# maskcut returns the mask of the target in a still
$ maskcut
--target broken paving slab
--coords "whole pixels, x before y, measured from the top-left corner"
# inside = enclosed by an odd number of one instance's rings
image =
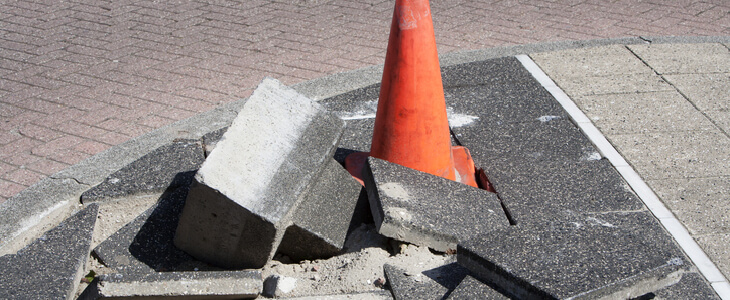
[[[415,271],[402,268],[388,264],[384,265],[384,272],[395,300],[416,299],[445,299],[470,272],[456,263],[451,263],[433,269],[422,271]]]
[[[78,287],[87,260],[89,256],[90,247],[98,210],[98,204],[92,204],[73,215],[29,245],[14,254],[10,254],[0,257],[0,267],[3,271],[0,275],[0,298],[7,299],[72,299]]]
[[[201,143],[197,140],[177,140],[170,144],[162,146],[115,172],[98,185],[88,190],[81,195],[81,201],[85,203],[107,199],[114,199],[141,193],[149,194],[162,192],[171,187],[188,186],[197,170],[205,159]]]
[[[517,85],[522,86],[539,85],[532,75],[526,70],[516,57],[511,56],[504,57],[444,67],[441,69],[444,88],[461,87],[478,85],[497,86],[513,86]]]
[[[489,232],[459,245],[456,258],[460,264],[470,270],[474,276],[484,281],[493,283],[511,296],[519,298],[560,299],[595,299],[600,297],[623,299],[638,297],[676,283],[691,264],[657,220],[649,212],[632,212],[630,213],[576,214],[571,221],[551,222],[533,226],[513,226]]]
[[[338,162],[330,158],[319,179],[313,183],[313,187],[308,191],[303,201],[298,207],[293,219],[293,224],[286,229],[278,251],[296,261],[328,258],[341,252],[351,225],[353,221],[361,221],[358,216],[363,214],[355,210],[362,187]]]
[[[454,300],[469,300],[474,299],[497,300],[506,300],[511,298],[499,292],[494,288],[489,285],[482,282],[468,274],[449,295],[447,299]]]
[[[163,194],[157,203],[113,234],[95,248],[94,253],[103,264],[117,272],[126,274],[130,276],[144,276],[151,273],[163,271],[178,271],[191,270],[204,264],[197,261],[191,256],[174,246],[173,239],[180,215],[188,193],[188,187],[180,187],[168,193]]]
[[[384,235],[398,240],[429,247],[438,251],[446,252],[450,249],[456,249],[456,244],[461,240],[496,229],[511,226],[496,194],[447,179],[412,169],[370,156],[364,171],[364,179],[372,213],[379,232]]]
[[[466,117],[473,119],[482,119],[486,124],[497,125],[533,121],[545,116],[559,117],[565,119],[569,118],[559,103],[552,98],[551,94],[538,85],[532,90],[520,90],[526,87],[516,82],[509,86],[501,86],[497,87],[480,85],[476,86],[444,88],[445,97],[450,116],[450,124],[451,128],[465,126],[464,122],[455,122]]]
[[[89,285],[79,297],[79,300],[148,298],[161,299],[175,298],[192,299],[254,299],[261,293],[263,284],[261,270],[244,270],[242,271],[188,272],[172,272],[152,273],[141,277],[118,273],[101,275]]]
[[[275,80],[267,78],[259,85],[236,118],[196,174],[178,225],[174,241],[176,246],[200,260],[226,268],[259,268],[272,258],[295,211],[312,182],[316,181],[324,166],[334,153],[337,144],[344,129],[344,121],[328,112],[319,104],[299,94]]]
[[[721,299],[715,292],[708,282],[701,274],[694,272],[683,273],[682,277],[678,283],[674,284],[658,290],[651,293],[656,297],[653,299],[710,299],[717,300]]]
[[[279,298],[277,299],[298,300],[339,300],[343,299],[358,300],[389,300],[394,299],[390,292],[384,290],[382,291],[376,291],[360,293],[354,293],[334,295],[326,295],[308,296],[289,298]]]

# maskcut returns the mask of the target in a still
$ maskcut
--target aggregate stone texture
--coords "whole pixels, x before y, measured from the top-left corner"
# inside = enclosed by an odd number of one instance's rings
[[[730,53],[726,47],[718,43],[692,44],[671,44],[628,45],[627,47],[659,74],[705,73],[716,73],[727,72],[730,68]]]
[[[243,270],[241,271],[190,272],[174,272],[152,273],[141,277],[131,276],[119,273],[101,275],[79,296],[78,300],[113,299],[138,299],[142,298],[165,299],[254,299],[261,293],[263,284],[261,270]]]
[[[165,271],[177,271],[192,270],[197,263],[195,259],[173,245],[173,238],[178,221],[188,193],[188,187],[180,187],[162,196],[158,202],[125,226],[120,229],[95,248],[94,252],[103,264],[119,273],[127,274],[129,276],[146,276],[151,273]]]
[[[81,197],[83,203],[118,198],[139,193],[155,193],[162,192],[166,189],[189,185],[196,171],[202,164],[205,158],[201,143],[197,140],[178,140],[171,144],[163,146],[155,150],[117,171],[112,174],[101,183],[83,193]]]
[[[92,204],[70,217],[26,247],[14,254],[10,254],[0,257],[0,298],[7,299],[72,299],[78,287],[89,254],[92,235],[96,220],[98,209],[98,204]]]
[[[730,186],[730,177],[711,177],[707,178],[696,178],[653,180],[646,182],[676,216],[692,235],[701,235],[720,232],[730,233]]]
[[[678,283],[671,285],[653,292],[654,298],[655,299],[721,299],[714,291],[710,285],[701,274],[693,272],[683,273],[682,277]]]
[[[630,213],[576,214],[572,219],[556,222],[548,222],[533,226],[513,226],[493,231],[459,245],[457,258],[458,262],[470,270],[474,276],[486,282],[492,282],[512,296],[519,298],[560,299],[593,299],[601,297],[627,298],[638,297],[676,283],[690,263],[672,239],[649,212],[632,212]]]
[[[440,267],[420,272],[416,271],[412,271],[388,264],[384,264],[384,271],[395,300],[416,299],[446,299],[466,275],[470,272],[456,263],[452,263]]]
[[[328,112],[319,104],[303,96],[273,79],[267,78],[256,89],[230,127],[207,158],[195,176],[176,232],[175,245],[200,260],[226,268],[260,268],[273,256],[296,209],[313,182],[317,180],[325,164],[333,155],[344,128],[344,122],[335,115]]]
[[[324,295],[310,296],[296,297],[292,298],[288,297],[279,298],[277,299],[296,300],[339,300],[343,299],[356,300],[390,300],[394,299],[390,291],[383,290],[381,291],[376,291],[361,293],[356,293],[333,295]]]
[[[458,242],[475,235],[510,226],[509,221],[496,194],[447,179],[412,169],[369,156],[364,172],[364,181],[376,227],[381,234],[395,239],[427,247],[444,252],[455,249]]]
[[[328,258],[337,254],[342,250],[350,227],[353,221],[363,221],[357,217],[363,213],[356,210],[358,201],[362,187],[349,173],[343,166],[333,159],[329,159],[320,177],[306,194],[304,199],[295,212],[292,225],[286,229],[278,251],[296,261]]]
[[[506,300],[511,298],[499,292],[494,288],[489,285],[482,282],[470,275],[467,275],[449,295],[447,299],[454,300],[469,300],[474,299],[497,300]]]

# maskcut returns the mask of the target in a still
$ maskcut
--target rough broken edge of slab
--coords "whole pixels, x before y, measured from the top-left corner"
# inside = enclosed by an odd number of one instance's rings
[[[685,270],[680,266],[668,263],[659,267],[637,274],[616,282],[610,283],[600,288],[584,292],[571,296],[570,299],[629,299],[638,297],[676,283],[680,280]],[[461,265],[466,266],[476,276],[480,279],[494,284],[518,299],[556,299],[558,298],[534,286],[522,279],[514,276],[502,268],[459,245],[457,260]]]
[[[196,299],[250,299],[258,297],[262,290],[263,284],[260,270],[246,270],[241,271],[189,272],[167,272],[153,273],[146,276],[137,277],[126,274],[107,274],[95,279],[79,297],[78,300],[87,300],[105,298],[122,299],[126,298],[135,299],[142,298],[165,299],[171,298]]]

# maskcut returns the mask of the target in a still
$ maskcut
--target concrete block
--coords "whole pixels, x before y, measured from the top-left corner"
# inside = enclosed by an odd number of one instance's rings
[[[93,250],[96,256],[107,266],[120,273],[140,276],[161,271],[179,271],[190,270],[201,263],[173,245],[173,239],[178,220],[187,196],[188,187],[181,187],[161,196],[157,203],[113,234]]]
[[[102,275],[98,278],[80,295],[79,300],[113,299],[137,299],[141,298],[160,299],[182,298],[187,299],[254,299],[262,292],[262,279],[260,270],[246,270],[244,271],[190,272],[174,272],[152,273],[141,277],[118,273]]]
[[[470,272],[456,263],[452,263],[436,268],[423,271],[415,271],[405,269],[388,264],[384,265],[384,271],[395,300],[412,299],[445,299],[467,275]]]
[[[379,159],[370,157],[364,171],[364,180],[376,226],[381,234],[399,240],[428,247],[444,252],[454,248],[458,242],[473,235],[509,226],[509,222],[496,194],[426,173],[418,171]]]
[[[93,204],[73,215],[29,245],[14,254],[10,254],[0,257],[0,298],[7,299],[70,299],[74,296],[89,256],[90,246],[98,209],[98,205]]]
[[[337,254],[342,250],[348,233],[353,221],[362,221],[358,216],[363,214],[355,210],[362,187],[349,173],[346,169],[333,159],[329,159],[321,175],[306,194],[304,199],[298,207],[293,219],[293,224],[286,229],[278,251],[297,261],[302,260],[310,260],[328,258]]]
[[[633,212],[629,213],[577,214],[570,220],[551,222],[533,226],[514,226],[493,231],[459,245],[456,259],[482,281],[494,283],[511,296],[522,299],[533,298],[567,299],[594,299],[604,297],[612,299],[627,299],[641,296],[678,282],[683,272],[690,267],[689,261],[653,216],[647,212]]]
[[[469,300],[474,299],[497,300],[506,300],[511,298],[499,292],[494,288],[489,285],[482,282],[468,274],[449,295],[447,299],[452,300]]]
[[[658,290],[651,293],[654,297],[654,299],[708,299],[719,300],[720,298],[715,292],[707,281],[703,278],[701,274],[693,272],[683,274],[679,282],[675,284]]]
[[[328,159],[332,157],[344,127],[344,122],[336,116],[326,112],[321,106],[272,79],[265,79],[254,92],[228,130],[196,174],[178,225],[175,238],[175,245],[197,258],[225,268],[258,268],[263,266],[273,255],[291,221],[293,213],[311,184],[318,176]]]
[[[178,140],[170,144],[160,147],[146,155],[113,173],[101,183],[83,193],[81,197],[83,203],[118,198],[140,193],[159,193],[170,187],[189,186],[196,171],[205,160],[201,142],[196,140]]]

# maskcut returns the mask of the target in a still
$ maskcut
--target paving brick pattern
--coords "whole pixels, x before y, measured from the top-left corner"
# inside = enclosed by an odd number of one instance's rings
[[[61,1],[1,0],[0,8],[0,203],[43,178],[126,140],[225,103],[248,96],[259,81],[267,74],[289,84],[384,62],[393,1],[262,0],[232,1],[75,0]],[[595,0],[519,1],[433,0],[431,4],[440,53],[526,43],[649,35],[701,36],[730,34],[730,4],[723,0],[707,1],[599,1]]]

